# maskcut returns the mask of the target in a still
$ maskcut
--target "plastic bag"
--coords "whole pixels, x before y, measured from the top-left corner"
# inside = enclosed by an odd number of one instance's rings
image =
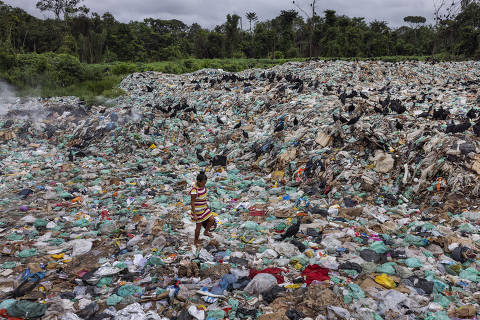
[[[249,294],[251,295],[255,294],[259,294],[269,290],[275,286],[277,285],[277,280],[273,275],[265,273],[261,273],[256,275],[245,288],[244,291]]]
[[[380,275],[375,277],[375,282],[376,282],[384,287],[388,289],[391,289],[396,288],[396,285],[394,281],[391,277],[384,273]]]
[[[388,262],[390,263],[385,263],[379,266],[377,266],[377,272],[380,273],[384,273],[390,275],[396,274],[395,273],[395,269],[394,267],[396,264],[392,262]]]
[[[374,251],[379,254],[387,252],[389,250],[385,244],[381,241],[375,241],[370,247],[370,249]]]
[[[137,286],[131,285],[125,285],[121,287],[120,287],[117,292],[118,296],[123,297],[125,297],[142,293],[142,288]]]
[[[460,277],[460,278],[468,280],[475,282],[480,282],[480,272],[472,268],[468,268],[466,269],[461,271],[459,275]]]
[[[423,264],[421,263],[419,259],[415,258],[409,258],[405,260],[405,264],[410,268],[417,268],[422,267]]]
[[[300,254],[300,253],[297,247],[294,245],[290,243],[285,243],[278,243],[275,247],[275,251],[276,251],[281,255],[288,258],[295,256]]]
[[[68,242],[73,246],[73,250],[72,257],[79,256],[87,253],[91,250],[93,243],[90,241],[83,239],[78,239]]]
[[[114,294],[110,296],[106,299],[106,304],[109,306],[113,306],[118,304],[119,303],[123,300],[123,298],[115,294]]]

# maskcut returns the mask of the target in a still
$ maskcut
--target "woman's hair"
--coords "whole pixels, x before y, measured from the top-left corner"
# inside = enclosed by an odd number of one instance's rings
[[[206,181],[207,179],[207,177],[204,171],[201,171],[197,176],[197,182]]]

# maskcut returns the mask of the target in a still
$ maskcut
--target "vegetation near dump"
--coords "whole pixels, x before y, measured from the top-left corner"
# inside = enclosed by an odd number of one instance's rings
[[[82,0],[63,1],[57,0],[42,0],[37,3],[38,8],[54,15],[53,19],[39,19],[18,8],[0,2],[0,78],[15,86],[21,94],[46,96],[65,95],[76,95],[90,101],[96,96],[115,97],[122,93],[117,87],[123,75],[133,72],[151,70],[177,74],[205,68],[219,68],[229,71],[238,71],[249,68],[264,68],[290,61],[301,61],[313,57],[324,59],[379,59],[393,62],[407,60],[451,60],[476,59],[480,57],[480,4],[478,0],[455,0],[448,3],[444,0],[435,0],[434,24],[427,25],[424,16],[404,16],[405,25],[397,28],[390,28],[387,22],[375,20],[367,23],[364,18],[352,18],[338,14],[332,9],[317,14],[314,6],[310,14],[300,7],[290,10],[284,10],[273,20],[263,20],[254,12],[246,12],[243,17],[233,14],[227,14],[225,23],[212,29],[206,29],[195,23],[189,26],[181,21],[150,18],[143,21],[120,22],[110,13],[100,15],[81,5]]]

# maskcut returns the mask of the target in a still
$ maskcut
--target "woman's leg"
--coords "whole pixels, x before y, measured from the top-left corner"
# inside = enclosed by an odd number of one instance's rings
[[[204,235],[211,237],[212,237],[211,233],[211,229],[214,224],[214,218],[215,217],[211,216],[210,217],[207,221],[207,225],[205,227]]]
[[[201,229],[202,223],[196,223],[194,243],[195,246],[196,244],[196,246],[200,244],[199,239],[199,237]]]

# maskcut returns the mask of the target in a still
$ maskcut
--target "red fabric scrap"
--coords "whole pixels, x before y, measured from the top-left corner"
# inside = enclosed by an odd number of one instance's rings
[[[6,309],[1,309],[0,312],[0,319],[4,319],[4,318],[8,320],[23,320],[23,318],[18,318],[10,317],[7,312]]]
[[[330,270],[326,268],[320,267],[319,265],[316,264],[307,266],[301,274],[305,279],[305,284],[310,285],[314,280],[321,281],[329,280],[330,278],[328,274]]]
[[[284,270],[279,268],[267,268],[263,270],[259,270],[251,269],[250,271],[249,278],[252,279],[258,274],[263,273],[267,273],[272,275],[277,279],[277,283],[280,284],[284,283],[284,277],[281,275]]]

